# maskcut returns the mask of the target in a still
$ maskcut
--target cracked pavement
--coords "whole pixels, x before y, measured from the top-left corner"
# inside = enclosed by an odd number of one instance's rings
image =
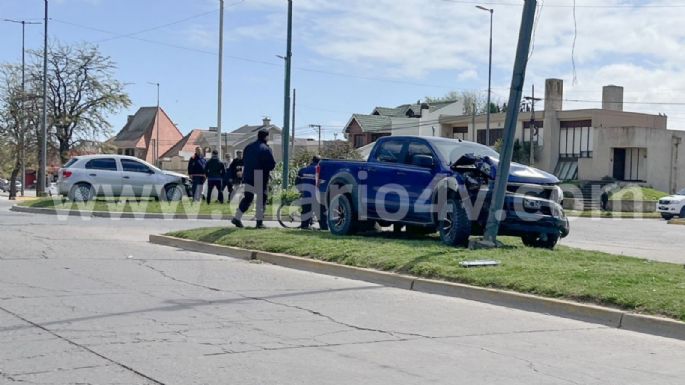
[[[148,244],[148,234],[211,225],[217,222],[189,221],[82,219],[12,213],[6,200],[0,202],[0,384],[329,384],[681,384],[685,375],[685,342],[624,331],[586,323],[458,299],[430,295],[239,260],[189,252]]]

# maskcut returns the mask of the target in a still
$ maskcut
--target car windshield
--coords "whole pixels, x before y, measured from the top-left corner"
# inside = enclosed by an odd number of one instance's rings
[[[473,154],[477,156],[488,156],[492,158],[498,159],[499,155],[496,151],[486,146],[472,142],[465,142],[453,141],[436,141],[433,143],[436,150],[440,153],[441,157],[447,161],[448,165],[451,165],[463,156],[467,154]]]
[[[684,189],[680,190],[680,191],[675,194],[677,195],[685,195],[685,189]]]

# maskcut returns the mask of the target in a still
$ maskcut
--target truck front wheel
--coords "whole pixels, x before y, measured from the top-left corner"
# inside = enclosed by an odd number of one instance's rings
[[[348,235],[354,233],[356,222],[349,195],[340,194],[333,197],[330,202],[328,209],[328,213],[327,217],[328,221],[328,227],[331,233],[335,235]]]
[[[442,242],[448,245],[464,247],[468,246],[468,242],[471,231],[471,224],[466,212],[461,201],[453,197],[449,197],[440,211],[438,221],[439,232]]]
[[[553,249],[557,243],[559,239],[559,234],[526,234],[521,237],[524,245],[529,247]]]

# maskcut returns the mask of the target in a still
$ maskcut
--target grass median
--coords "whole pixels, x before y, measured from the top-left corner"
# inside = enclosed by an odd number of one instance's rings
[[[20,202],[19,206],[35,208],[41,208],[85,213],[92,212],[128,213],[164,214],[229,216],[235,213],[237,206],[237,201],[223,204],[216,202],[209,204],[205,202],[195,203],[188,199],[177,202],[156,201],[151,199],[134,199],[130,198],[114,199],[98,199],[88,202],[74,202],[57,198],[43,198]],[[274,208],[268,204],[265,211],[266,215],[275,215]],[[254,214],[254,203],[250,210],[247,214]]]
[[[408,239],[405,234],[397,235],[386,233],[363,236],[336,237],[326,232],[272,229],[266,230],[223,228],[202,228],[166,234],[175,237],[249,249],[288,254],[347,265],[395,272],[421,277],[509,290],[555,298],[561,298],[615,307],[641,313],[664,316],[685,321],[685,269],[680,265],[645,260],[559,246],[554,250],[525,248],[517,238],[503,237],[505,247],[494,250],[469,250],[446,247],[435,237]],[[460,261],[492,258],[502,263],[498,267],[465,269],[459,266]]]

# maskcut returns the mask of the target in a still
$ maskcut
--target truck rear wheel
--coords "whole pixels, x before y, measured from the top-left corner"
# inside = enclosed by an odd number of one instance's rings
[[[452,246],[457,246],[464,247],[468,246],[468,242],[471,231],[471,224],[466,212],[461,201],[453,197],[449,197],[441,209],[438,220],[438,225],[440,237],[443,243]]]
[[[339,194],[332,198],[329,205],[327,218],[328,222],[328,227],[331,233],[335,235],[346,235],[353,234],[356,230],[356,222],[349,196],[344,194]]]

